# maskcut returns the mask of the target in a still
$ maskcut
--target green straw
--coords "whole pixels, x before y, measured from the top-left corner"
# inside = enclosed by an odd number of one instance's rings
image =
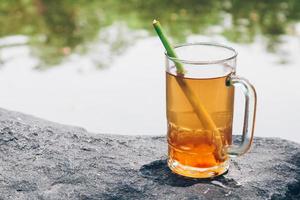
[[[182,77],[184,75],[185,71],[182,65],[182,63],[173,60],[175,64],[177,71],[177,73],[182,76],[176,76],[176,78],[177,82],[180,87],[193,108],[200,122],[202,122],[203,126],[208,129],[212,131],[215,135],[214,139],[215,139],[216,146],[215,155],[218,159],[223,160],[224,156],[223,151],[223,146],[221,134],[218,129],[207,110],[205,108],[197,96],[191,89],[186,82]],[[175,52],[164,33],[159,21],[155,20],[153,20],[153,25],[159,37],[167,52],[168,56],[169,56],[176,59],[177,57],[176,53]]]
[[[170,44],[170,43],[165,35],[162,30],[162,28],[159,22],[160,21],[158,21],[154,19],[153,22],[154,29],[155,29],[159,37],[167,52],[168,56],[172,57],[173,58],[177,58],[177,56],[174,50]],[[179,62],[174,61],[177,71],[178,74],[184,74],[184,69],[181,63]]]

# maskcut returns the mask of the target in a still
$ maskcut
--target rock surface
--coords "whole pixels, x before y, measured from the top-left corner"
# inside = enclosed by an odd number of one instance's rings
[[[62,125],[19,113],[0,109],[0,199],[20,199],[25,200],[44,199],[48,200],[67,199],[187,199],[290,199],[300,199],[300,145],[289,141],[273,138],[255,138],[253,147],[249,153],[241,157],[232,160],[229,173],[212,180],[201,180],[184,178],[171,173],[166,164],[166,141],[164,137],[94,135],[80,128]]]

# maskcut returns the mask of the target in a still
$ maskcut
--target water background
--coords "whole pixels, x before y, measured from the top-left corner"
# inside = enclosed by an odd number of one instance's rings
[[[0,93],[0,107],[30,114],[56,122],[84,127],[89,131],[97,133],[152,135],[162,135],[166,134],[164,54],[162,46],[152,29],[152,21],[155,16],[160,20],[174,44],[189,42],[217,42],[233,47],[238,51],[237,74],[247,78],[255,85],[258,95],[258,109],[255,136],[278,137],[300,142],[300,8],[300,1],[216,1],[166,1],[157,5],[157,1],[136,1],[130,0],[125,5],[119,1],[70,1],[21,0],[17,1],[6,1],[0,4],[1,15],[0,20]],[[243,104],[241,95],[237,94],[236,106],[235,117],[235,134],[241,131]]]

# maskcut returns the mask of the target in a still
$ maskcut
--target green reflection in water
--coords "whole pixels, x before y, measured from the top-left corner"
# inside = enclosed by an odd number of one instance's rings
[[[211,26],[216,25],[223,27],[218,33],[224,36],[231,41],[242,43],[248,43],[253,41],[256,35],[260,34],[266,36],[268,42],[267,49],[275,52],[277,43],[280,43],[280,36],[284,34],[291,34],[293,30],[290,25],[300,20],[300,0],[267,0],[263,1],[259,0],[246,1],[238,0],[180,0],[166,1],[150,0],[145,1],[137,0],[88,0],[12,0],[3,0],[0,5],[0,37],[11,35],[21,34],[30,36],[30,44],[32,51],[42,62],[45,66],[49,66],[59,63],[66,56],[73,52],[82,52],[86,51],[89,44],[96,40],[99,31],[117,21],[124,21],[131,29],[147,29],[152,35],[153,32],[151,23],[154,17],[160,19],[169,35],[177,42],[183,42],[188,35],[193,34],[211,34],[209,31]]]

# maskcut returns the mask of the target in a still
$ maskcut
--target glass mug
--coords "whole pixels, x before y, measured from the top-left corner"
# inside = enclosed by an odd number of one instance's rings
[[[166,91],[167,113],[168,131],[167,135],[168,141],[168,166],[173,172],[184,176],[196,178],[207,178],[217,176],[226,172],[229,167],[229,157],[234,157],[245,153],[250,147],[252,143],[255,119],[256,105],[256,93],[254,87],[245,79],[235,75],[237,53],[234,49],[219,44],[207,43],[194,43],[192,44],[186,44],[174,47],[178,58],[170,57],[166,54]],[[234,104],[234,94],[236,85],[242,89],[245,99],[245,109],[242,139],[239,145],[232,144],[232,131]],[[177,73],[176,66],[180,62],[184,69],[184,74]]]

